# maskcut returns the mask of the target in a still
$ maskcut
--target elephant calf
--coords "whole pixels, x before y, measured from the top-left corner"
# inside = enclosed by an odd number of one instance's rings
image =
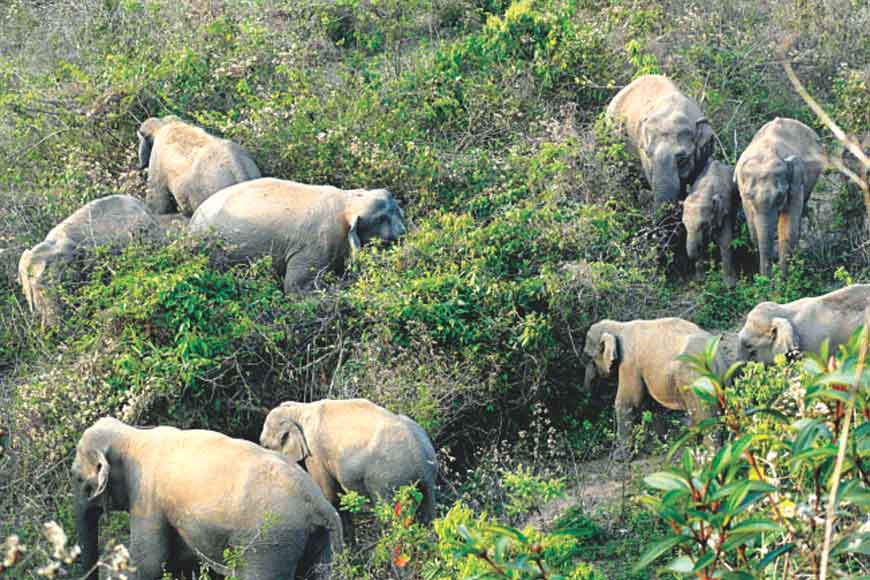
[[[733,181],[733,167],[711,159],[691,187],[691,192],[685,200],[683,206],[682,221],[687,231],[686,249],[688,257],[700,264],[708,242],[712,239],[717,243],[721,255],[723,277],[730,287],[735,281],[731,244],[738,201],[737,189]]]
[[[612,100],[607,108],[606,115],[610,120],[624,126],[631,146],[636,149],[640,157],[645,175],[652,188],[656,206],[669,202],[677,202],[685,197],[686,189],[703,167],[713,151],[713,129],[694,100],[684,95],[672,81],[662,75],[644,75],[623,88]]]
[[[76,492],[76,529],[86,571],[93,568],[98,559],[98,523],[100,513],[111,508],[130,512],[130,551],[138,580],[163,578],[164,569],[175,577],[183,571],[189,578],[197,559],[205,558],[213,570],[251,580],[304,578],[331,558],[331,550],[341,550],[343,543],[340,517],[308,475],[297,465],[250,442],[203,430],[180,430],[169,427],[138,429],[111,418],[102,418],[84,432],[78,444],[72,468]],[[227,570],[224,565],[224,549],[242,549],[242,570]],[[97,580],[96,570],[88,578]]]
[[[212,136],[200,128],[190,125],[173,115],[161,118],[149,118],[142,123],[138,131],[140,169],[148,168],[148,189],[146,201],[150,209],[159,215],[178,211],[189,216],[207,199],[219,190],[243,181],[259,178],[261,174],[256,164],[246,151],[234,142]]]
[[[787,261],[792,249],[797,246],[800,235],[801,220],[811,193],[822,170],[824,155],[815,132],[799,121],[785,118],[777,118],[762,126],[737,162],[734,178],[739,190],[752,241],[758,247],[760,262],[760,273],[766,276],[770,274],[774,250],[774,239],[778,237],[779,270],[784,277],[787,272]]]
[[[284,402],[268,414],[260,438],[261,445],[285,454],[294,462],[302,461],[329,501],[338,506],[338,492],[355,491],[373,499],[380,497],[387,501],[400,486],[416,483],[423,495],[420,511],[421,520],[428,523],[434,516],[437,467],[435,451],[425,431],[411,419],[403,415],[397,415],[365,399],[323,400],[311,403]],[[349,531],[353,530],[347,515],[343,512]]]
[[[597,376],[607,377],[615,370],[618,374],[618,386],[615,404],[617,427],[617,439],[613,455],[614,459],[623,459],[628,452],[633,413],[648,395],[667,409],[687,411],[694,425],[713,414],[711,410],[689,387],[698,376],[689,363],[676,360],[679,355],[703,353],[707,342],[714,337],[693,323],[677,318],[663,318],[652,320],[637,320],[626,322],[603,320],[591,326],[587,334],[584,350],[590,361],[586,369],[585,384],[587,391]],[[714,365],[716,372],[723,373],[726,369],[723,358],[718,354]]]
[[[131,196],[121,195],[112,195],[90,202],[69,216],[49,232],[44,241],[23,252],[18,265],[18,278],[31,311],[40,314],[43,324],[54,325],[59,321],[61,306],[58,296],[59,285],[63,280],[76,279],[81,275],[81,258],[98,246],[105,245],[122,246],[137,236],[156,236],[161,229],[155,218],[141,202]]]
[[[807,297],[782,305],[771,302],[760,303],[748,314],[746,322],[739,334],[738,356],[742,360],[753,360],[770,364],[778,353],[785,355],[794,351],[818,353],[824,340],[830,338],[830,352],[835,352],[839,345],[847,343],[852,333],[864,322],[865,311],[870,305],[870,285],[856,284],[816,297]]]
[[[350,250],[357,250],[374,238],[392,242],[405,232],[402,212],[389,190],[344,190],[329,186],[309,185],[271,178],[262,178],[233,186],[223,190],[203,203],[191,219],[190,231],[194,233],[212,233],[228,243],[229,258],[233,261],[243,261],[271,255],[277,275],[283,277],[285,293],[303,290],[324,270],[340,273]]]

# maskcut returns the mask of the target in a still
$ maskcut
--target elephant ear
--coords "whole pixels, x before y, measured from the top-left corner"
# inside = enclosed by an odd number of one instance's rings
[[[138,153],[139,161],[139,169],[146,169],[149,165],[153,141],[153,137],[147,136],[138,130],[137,134],[139,141]]]
[[[601,338],[602,358],[608,371],[612,371],[613,365],[620,359],[619,345],[617,337],[609,333],[603,333]]]
[[[806,177],[806,171],[804,162],[801,158],[793,155],[788,157],[784,160],[788,168],[789,178],[789,195],[788,204],[794,203],[796,199],[802,205],[804,198],[804,192]]]
[[[349,228],[348,235],[348,241],[350,245],[353,253],[359,251],[362,247],[358,231],[359,217],[358,215],[354,216]]]
[[[800,348],[798,337],[792,324],[787,319],[777,317],[772,320],[772,324],[770,332],[772,339],[774,352],[780,354],[787,354]]]
[[[713,139],[714,135],[711,124],[707,118],[702,116],[695,121],[695,166],[699,171],[713,154]]]
[[[93,452],[96,456],[97,484],[90,498],[92,500],[104,494],[106,490],[109,479],[110,471],[110,465],[104,452],[99,450]]]
[[[295,463],[299,463],[311,455],[302,427],[294,421],[290,420],[283,436],[282,449],[291,461]]]

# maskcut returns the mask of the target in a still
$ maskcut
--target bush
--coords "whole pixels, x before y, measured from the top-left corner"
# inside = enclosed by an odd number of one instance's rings
[[[679,555],[668,564],[668,569],[681,574],[698,573],[706,577],[727,573],[744,577],[784,577],[802,570],[818,573],[828,554],[825,542],[826,498],[833,495],[837,526],[831,546],[831,572],[849,575],[865,570],[866,534],[862,529],[868,498],[861,448],[867,433],[867,376],[864,365],[870,329],[862,326],[839,352],[810,355],[793,372],[782,372],[783,360],[767,374],[757,367],[744,380],[736,397],[724,387],[736,366],[721,378],[710,372],[712,357],[697,357],[698,368],[705,374],[692,386],[696,393],[710,403],[719,405],[720,418],[707,420],[699,426],[703,431],[721,423],[729,438],[714,454],[686,448],[675,466],[645,477],[645,483],[657,492],[638,498],[671,527],[671,533],[651,546],[636,565],[640,570],[661,556],[679,549]],[[758,422],[757,415],[768,416],[780,424]],[[770,395],[770,380],[779,393]],[[845,452],[845,463],[838,458],[838,451]]]

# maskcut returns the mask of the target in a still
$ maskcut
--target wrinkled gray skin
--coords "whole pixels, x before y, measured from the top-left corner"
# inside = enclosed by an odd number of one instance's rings
[[[692,185],[689,194],[683,204],[682,220],[687,232],[686,248],[688,257],[695,262],[699,272],[703,272],[703,259],[709,241],[715,241],[720,250],[723,276],[728,286],[734,286],[735,280],[731,244],[738,201],[737,188],[733,181],[733,167],[715,160],[710,160]]]
[[[136,569],[133,579],[161,579],[164,567],[175,576],[195,570],[197,558],[210,561],[209,565],[223,575],[231,572],[223,565],[225,548],[244,547],[243,568],[234,572],[240,578],[252,579],[312,577],[330,561],[332,549],[341,550],[343,544],[340,518],[308,475],[297,465],[253,443],[202,430],[184,431],[169,427],[138,429],[111,418],[102,418],[84,432],[78,444],[72,468],[76,498],[76,528],[84,569],[91,570],[98,558],[98,515],[111,509],[130,512],[130,554]],[[88,577],[97,580],[96,571]]]
[[[357,250],[375,238],[390,242],[397,240],[405,231],[402,211],[388,190],[342,190],[331,186],[309,185],[271,178],[263,178],[239,184],[221,191],[206,201],[193,216],[189,225],[191,233],[210,233],[227,242],[228,258],[233,261],[245,261],[271,255],[277,275],[283,278],[285,292],[297,292],[309,286],[321,272],[328,270],[340,273],[351,250]]]
[[[613,99],[607,108],[606,115],[611,121],[624,126],[630,144],[639,154],[645,175],[652,188],[656,206],[669,202],[677,202],[685,197],[687,188],[712,153],[714,133],[710,124],[695,102],[686,96],[666,77],[659,75],[643,75],[621,90]]]
[[[90,202],[72,214],[51,230],[43,241],[23,253],[19,261],[18,278],[31,311],[39,314],[44,325],[56,325],[59,321],[62,309],[58,294],[60,282],[78,280],[83,266],[81,259],[98,246],[107,245],[122,247],[138,236],[153,237],[159,234],[160,228],[155,218],[141,202],[131,196],[121,195],[112,195]]]
[[[585,388],[589,393],[593,380],[599,377],[606,378],[616,371],[618,375],[618,385],[615,403],[617,426],[617,436],[612,457],[620,461],[628,455],[634,413],[648,395],[667,409],[687,411],[693,425],[712,415],[712,411],[688,388],[698,376],[688,363],[676,360],[679,355],[703,353],[707,343],[714,336],[692,323],[678,318],[663,318],[651,320],[637,320],[626,322],[603,320],[591,326],[586,337],[584,352],[589,359],[585,375]],[[718,353],[714,366],[718,373],[726,370],[723,358]]]
[[[284,453],[291,461],[302,462],[329,501],[338,506],[339,494],[352,490],[374,500],[379,497],[389,501],[397,487],[416,483],[424,496],[418,513],[422,522],[429,523],[434,517],[437,468],[435,451],[425,431],[414,421],[403,415],[397,415],[365,399],[326,400],[309,403],[285,402],[271,411],[265,421],[260,440],[261,446]],[[352,532],[349,514],[341,511],[349,536]]]
[[[140,169],[148,168],[148,189],[146,201],[150,209],[158,215],[177,211],[189,216],[209,197],[220,190],[240,182],[259,178],[261,174],[255,162],[243,148],[234,142],[212,136],[199,128],[188,124],[173,115],[161,118],[149,118],[142,123],[138,131]]]
[[[738,355],[740,359],[771,363],[778,354],[786,355],[792,352],[807,352],[818,353],[824,340],[830,339],[829,352],[834,353],[839,345],[846,343],[851,335],[864,321],[864,312],[870,305],[870,285],[853,285],[821,296],[804,298],[782,305],[771,302],[760,303],[748,314],[746,322],[739,334]]]
[[[758,248],[760,259],[760,274],[770,276],[772,260],[778,252],[780,270],[783,276],[787,275],[788,257],[799,242],[801,220],[811,193],[823,168],[823,154],[816,133],[804,124],[792,119],[777,118],[762,127],[738,160],[735,171],[735,181],[738,187],[752,241]],[[774,240],[778,238],[778,251]]]

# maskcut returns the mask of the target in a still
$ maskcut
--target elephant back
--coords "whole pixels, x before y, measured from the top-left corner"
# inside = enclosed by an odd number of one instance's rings
[[[57,241],[64,239],[70,240],[79,247],[93,247],[106,244],[128,243],[136,235],[154,235],[161,229],[155,217],[142,202],[130,196],[124,195],[111,195],[90,202],[72,214],[49,232],[46,239]]]

